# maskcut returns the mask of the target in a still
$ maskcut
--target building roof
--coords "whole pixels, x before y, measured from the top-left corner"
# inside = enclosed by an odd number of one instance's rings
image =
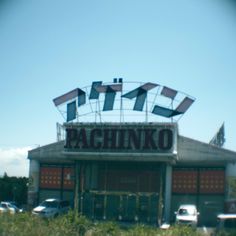
[[[180,163],[186,162],[191,163],[195,162],[206,163],[211,163],[215,162],[216,164],[219,163],[236,162],[236,152],[219,147],[206,143],[201,142],[193,139],[182,136],[179,136],[177,146],[178,144],[178,154],[177,158]]]
[[[118,161],[127,160],[139,161],[137,160],[145,161],[163,161],[172,162],[176,159],[178,164],[214,164],[218,165],[221,164],[225,164],[229,162],[236,162],[236,152],[222,148],[206,143],[201,142],[193,139],[178,135],[177,148],[177,155],[175,159],[173,156],[167,155],[162,157],[158,156],[158,159],[156,156],[144,157],[141,155],[135,158],[135,155],[129,154],[129,157],[120,155]],[[91,158],[92,152],[84,156],[80,154],[67,154],[64,150],[64,141],[60,141],[31,150],[28,153],[28,158],[43,161],[71,161],[75,159],[80,159],[87,160],[85,159],[92,160],[99,158],[103,160],[109,160],[109,153],[105,154],[96,155],[96,158]],[[113,161],[117,155],[113,153]]]

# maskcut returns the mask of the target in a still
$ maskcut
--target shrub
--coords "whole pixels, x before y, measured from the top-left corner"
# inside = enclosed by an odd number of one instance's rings
[[[67,214],[53,219],[42,219],[38,217],[34,217],[29,213],[25,213],[13,215],[5,214],[0,214],[0,235],[3,236],[51,236],[51,235],[56,236],[166,236],[198,236],[202,235],[195,230],[190,227],[184,226],[174,226],[167,230],[162,230],[156,227],[145,225],[143,224],[130,226],[125,228],[120,227],[117,223],[113,222],[104,222],[94,223],[87,219],[85,216],[79,215],[72,211]],[[227,236],[236,235],[236,234],[226,234],[222,233],[220,236]]]
[[[102,222],[95,224],[95,225],[91,231],[91,235],[94,236],[117,236],[121,235],[121,230],[117,223],[113,222]]]
[[[142,224],[140,225],[136,225],[132,227],[128,230],[128,234],[126,235],[139,236],[152,236],[161,235],[161,230],[155,227],[153,227],[146,225]]]
[[[177,225],[176,225],[173,227],[169,230],[168,229],[168,234],[165,235],[172,236],[199,236],[201,235],[196,229],[189,226]]]
[[[236,234],[236,230],[233,230],[229,232],[227,232],[223,230],[219,232],[218,231],[217,236],[235,236]]]

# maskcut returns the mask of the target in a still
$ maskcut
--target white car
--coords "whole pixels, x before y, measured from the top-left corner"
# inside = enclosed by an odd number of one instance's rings
[[[20,209],[13,204],[9,202],[3,201],[0,203],[0,213],[7,213],[14,214],[20,212],[22,212],[22,209]]]
[[[190,204],[186,204],[184,205],[180,205],[180,206],[177,212],[175,212],[176,216],[176,223],[179,224],[183,224],[191,226],[196,227],[198,223],[198,218],[199,212],[197,212],[197,209],[195,205]]]
[[[46,199],[46,200],[42,202],[39,206],[35,207],[32,211],[32,214],[38,216],[46,218],[53,218],[58,216],[62,214],[64,214],[68,212],[70,207],[69,205],[69,201],[62,200],[56,199]]]

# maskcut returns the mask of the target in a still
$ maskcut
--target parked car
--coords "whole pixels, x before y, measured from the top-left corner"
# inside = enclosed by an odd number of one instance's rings
[[[69,202],[69,201],[62,200],[56,199],[46,199],[46,200],[42,202],[39,206],[35,207],[32,211],[32,214],[38,216],[46,218],[53,218],[58,216],[62,214],[64,214],[68,212],[70,207]]]
[[[198,218],[199,212],[197,210],[196,206],[191,204],[186,204],[184,205],[180,205],[177,212],[175,212],[176,216],[176,223],[179,224],[183,224],[188,225],[194,227],[196,227],[198,223]]]
[[[217,220],[216,235],[219,234],[221,233],[219,232],[236,233],[236,214],[218,214],[217,216]]]
[[[0,204],[0,213],[8,213],[13,214],[18,213],[23,211],[23,210],[19,208],[14,204],[12,202],[2,201]]]

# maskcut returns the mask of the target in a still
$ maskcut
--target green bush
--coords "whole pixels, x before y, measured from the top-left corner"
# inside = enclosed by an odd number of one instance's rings
[[[217,233],[216,235],[219,236],[235,236],[236,234],[236,229],[234,230],[233,230],[229,232],[227,232],[223,230]]]
[[[61,236],[84,235],[86,231],[88,231],[92,224],[91,222],[84,217],[75,215],[72,211],[67,214],[68,215],[60,216],[54,219],[40,219],[42,218],[32,216],[30,213],[24,213],[15,215],[3,214],[0,215],[0,235],[9,236],[48,236],[52,235]]]
[[[152,236],[161,235],[161,233],[163,233],[160,229],[146,225],[140,224],[142,225],[136,225],[132,227],[128,230],[128,234],[126,235],[135,236]]]
[[[189,226],[178,225],[174,225],[176,226],[172,227],[166,235],[171,236],[199,236],[201,235],[196,229]]]
[[[84,235],[92,226],[93,225],[91,221],[88,220],[85,216],[79,215],[74,213],[74,211],[71,211],[67,214],[62,216],[56,217],[58,218],[48,220],[49,226],[49,228],[51,228],[55,231],[53,232],[57,232],[57,235],[63,235],[61,236],[68,235]]]
[[[22,213],[24,214],[14,215],[4,214],[0,215],[0,229],[1,235],[12,236],[17,236],[15,235],[21,236],[34,235],[36,236],[45,234],[44,233],[46,229],[47,231],[47,222],[42,220],[43,219],[37,219],[33,217],[27,213]]]
[[[0,235],[3,236],[72,236],[166,236],[198,236],[202,235],[195,230],[190,227],[184,226],[174,226],[167,230],[162,230],[156,227],[142,224],[138,225],[131,225],[124,228],[120,226],[114,222],[99,222],[95,223],[90,221],[84,216],[76,214],[71,210],[68,214],[52,219],[42,219],[37,217],[33,217],[30,213],[25,213],[13,215],[5,214],[0,214]],[[230,236],[236,234],[222,234],[219,236]]]
[[[118,225],[117,223],[113,222],[99,222],[101,223],[96,223],[93,228],[92,230],[91,228],[91,233],[89,233],[93,236],[117,236],[122,235],[122,231]]]

